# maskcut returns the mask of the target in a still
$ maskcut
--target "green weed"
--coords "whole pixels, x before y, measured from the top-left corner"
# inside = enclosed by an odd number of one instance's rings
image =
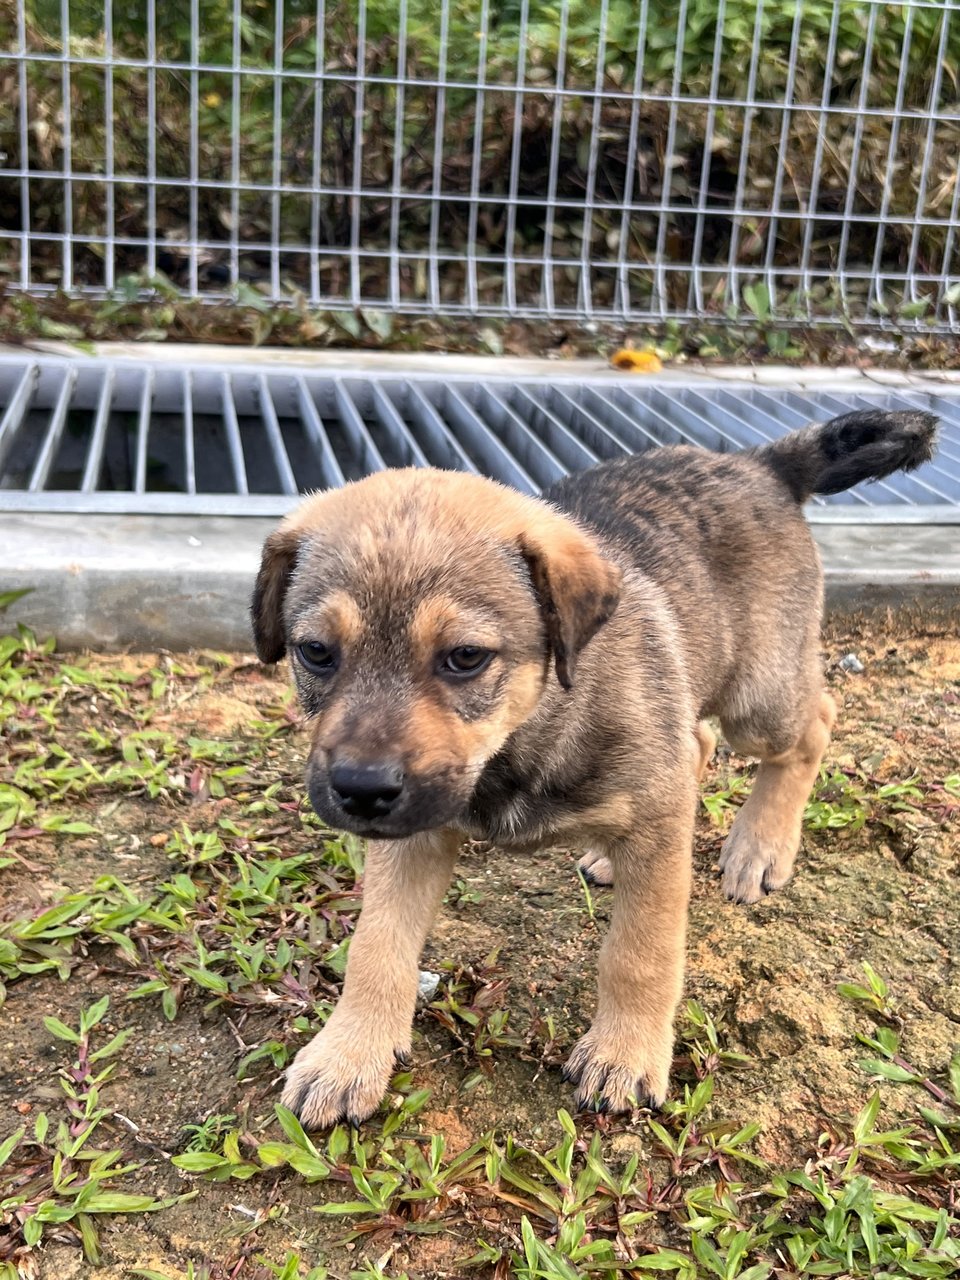
[[[152,1212],[166,1208],[184,1198],[160,1199],[116,1190],[116,1182],[140,1167],[139,1162],[123,1163],[121,1148],[96,1148],[93,1139],[112,1113],[101,1103],[101,1091],[117,1069],[115,1060],[133,1032],[121,1030],[98,1049],[93,1048],[93,1033],[107,1014],[110,999],[106,996],[81,1014],[78,1028],[71,1028],[52,1016],[43,1020],[50,1034],[71,1046],[75,1055],[71,1066],[60,1068],[59,1081],[64,1097],[64,1117],[52,1118],[46,1111],[38,1113],[30,1130],[25,1125],[0,1144],[0,1279],[15,1280],[26,1256],[40,1245],[48,1228],[73,1233],[82,1246],[86,1259],[94,1264],[100,1261],[98,1218],[104,1215]]]
[[[889,1019],[894,1016],[895,1009],[887,983],[879,976],[867,961],[862,961],[862,967],[869,985],[865,987],[859,984],[844,983],[838,984],[838,992],[849,999],[861,1002],[879,1015]]]
[[[510,1119],[460,1152],[432,1130],[429,1094],[399,1073],[378,1115],[358,1133],[341,1126],[319,1137],[279,1106],[269,1130],[250,1120],[246,1102],[188,1125],[174,1165],[205,1195],[209,1180],[258,1193],[243,1249],[253,1267],[250,1234],[281,1213],[292,1183],[309,1184],[321,1215],[351,1240],[376,1242],[362,1275],[386,1275],[388,1249],[416,1236],[456,1232],[465,1243],[462,1265],[531,1279],[658,1274],[694,1280],[803,1280],[817,1276],[945,1279],[959,1271],[955,1190],[960,1173],[960,1057],[927,1074],[910,1062],[909,1030],[887,982],[865,963],[862,977],[839,988],[871,1021],[858,1035],[867,1097],[853,1116],[832,1118],[796,1166],[768,1167],[759,1127],[748,1108],[752,1062],[728,1047],[718,1009],[690,1000],[680,1017],[676,1094],[659,1115],[574,1117],[564,1110],[524,1132]],[[16,811],[2,835],[17,853],[31,839],[66,843],[85,836],[64,824],[109,819],[110,805],[133,799],[147,817],[146,871],[128,882],[110,873],[0,925],[0,980],[25,983],[50,975],[67,982],[99,965],[130,998],[157,1002],[155,1017],[175,1018],[185,999],[205,1003],[209,1017],[236,1016],[237,1075],[254,1094],[328,1014],[336,997],[359,901],[355,883],[363,868],[360,843],[332,839],[302,809],[299,794],[281,779],[283,703],[252,728],[221,741],[189,723],[189,697],[233,669],[217,657],[142,665],[132,671],[79,659],[62,664],[48,645],[21,630],[0,651],[0,811]],[[72,1026],[51,1018],[46,1027],[71,1055],[61,1074],[61,1102],[34,1115],[0,1143],[0,1280],[14,1280],[18,1264],[56,1235],[72,1237],[93,1257],[100,1252],[97,1225],[106,1214],[156,1210],[170,1203],[126,1190],[138,1167],[111,1145],[110,1074],[129,1041],[103,1032],[109,1008],[100,1000]],[[497,1054],[520,1052],[536,1078],[559,1064],[563,1048],[553,1011],[521,1030],[510,1021],[508,981],[494,954],[468,966],[443,965],[443,984],[424,1016],[442,1025],[464,1067],[466,1090],[494,1077]],[[958,777],[880,781],[864,770],[824,774],[814,800],[826,830],[949,815],[960,796]],[[274,1261],[259,1255],[255,1274],[322,1279],[299,1250]],[[712,816],[722,818],[745,794],[747,783],[738,776],[717,794]],[[219,1264],[182,1264],[160,1280],[213,1280]],[[905,1123],[882,1123],[885,1098],[899,1090],[913,1112]],[[177,731],[156,720],[157,698],[184,718]],[[746,1075],[730,1092],[733,1071]]]

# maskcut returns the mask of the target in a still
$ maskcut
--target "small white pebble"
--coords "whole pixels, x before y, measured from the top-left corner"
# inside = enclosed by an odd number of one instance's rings
[[[440,982],[440,975],[429,971],[420,971],[418,978],[418,1002],[427,1003],[432,1000],[436,993]]]
[[[860,674],[864,672],[865,668],[864,664],[860,661],[856,654],[851,652],[847,654],[840,660],[839,665],[840,669],[849,673],[856,674]]]

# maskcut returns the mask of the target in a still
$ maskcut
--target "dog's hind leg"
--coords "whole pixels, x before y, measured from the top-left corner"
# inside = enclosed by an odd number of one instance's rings
[[[761,717],[722,717],[723,732],[736,751],[761,758],[751,795],[741,809],[722,848],[720,859],[723,891],[728,898],[741,903],[752,903],[789,881],[800,842],[803,811],[815,782],[836,716],[835,700],[825,691],[817,691],[791,719],[792,725],[764,726]]]
[[[577,869],[587,884],[596,887],[611,887],[613,883],[613,866],[608,856],[600,850],[590,849],[578,860]],[[702,781],[708,764],[716,749],[717,739],[707,721],[701,721],[694,727],[695,775],[699,783]]]

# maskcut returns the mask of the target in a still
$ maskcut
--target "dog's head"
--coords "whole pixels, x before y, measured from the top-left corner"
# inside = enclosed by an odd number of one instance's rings
[[[306,778],[316,812],[332,827],[370,836],[401,837],[455,822],[465,809],[481,771],[516,729],[533,714],[551,679],[570,689],[580,651],[617,607],[621,574],[581,529],[551,507],[477,476],[423,469],[380,473],[360,482],[309,498],[266,542],[251,608],[257,653],[267,663],[290,654],[300,699],[315,728]]]

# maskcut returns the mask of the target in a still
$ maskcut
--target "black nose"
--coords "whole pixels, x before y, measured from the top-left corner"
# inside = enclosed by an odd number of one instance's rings
[[[403,772],[397,765],[367,765],[337,764],[330,770],[330,785],[339,798],[343,810],[349,815],[369,818],[386,815],[402,791],[404,780]]]

